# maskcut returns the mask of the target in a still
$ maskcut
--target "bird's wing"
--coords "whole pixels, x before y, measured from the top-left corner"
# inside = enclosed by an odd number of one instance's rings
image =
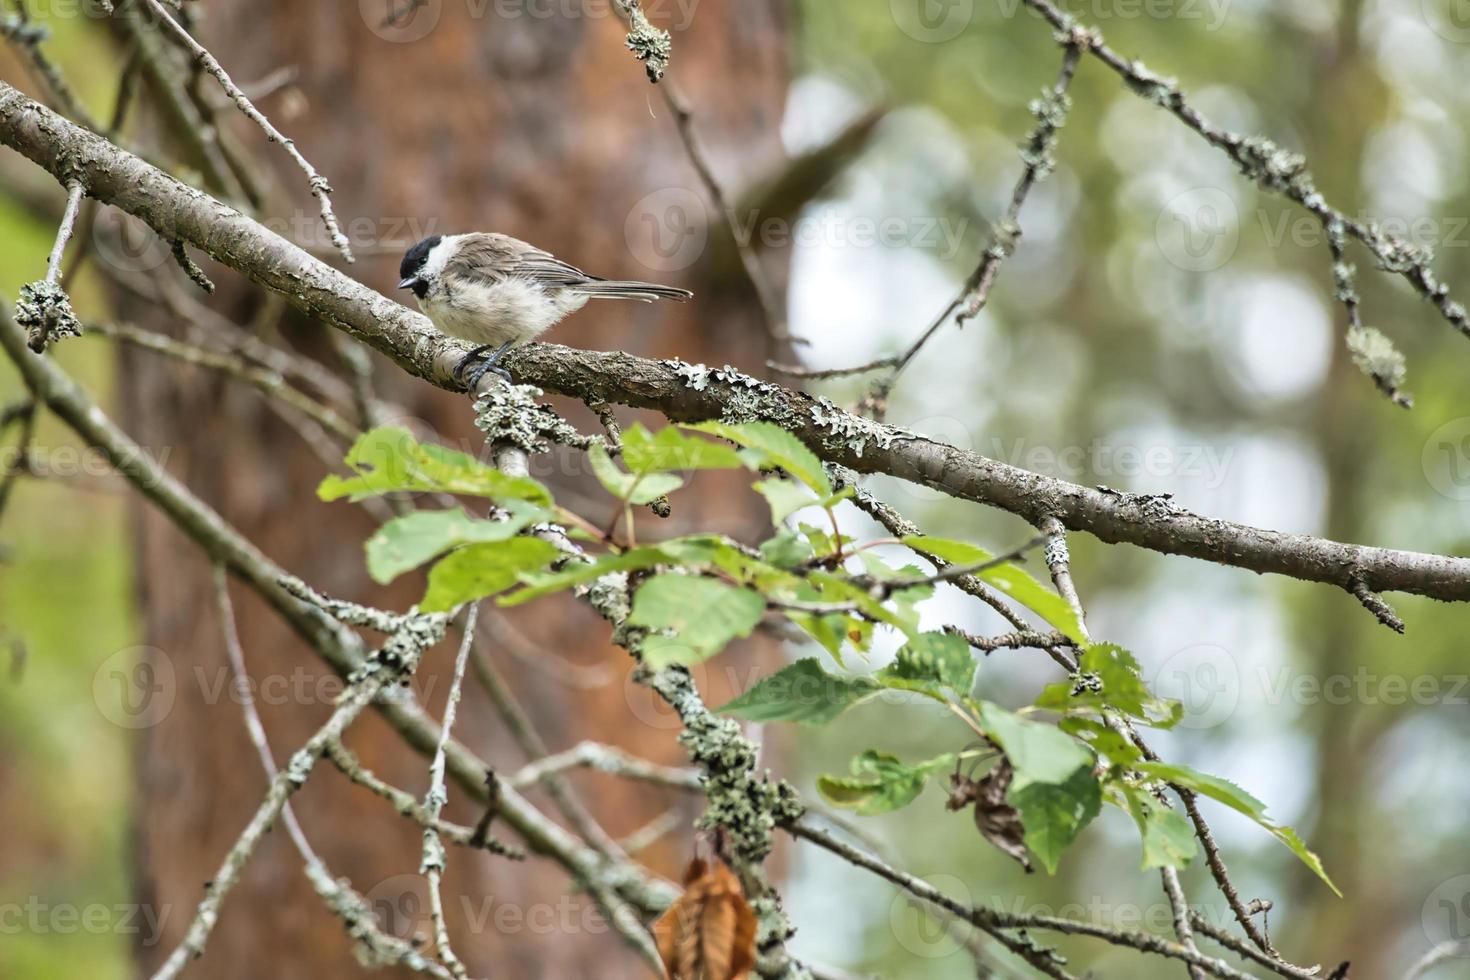
[[[544,285],[561,287],[578,285],[597,280],[580,269],[555,257],[546,251],[528,246],[517,258],[510,268],[513,275],[540,283]]]
[[[578,285],[599,280],[575,267],[554,257],[549,253],[512,237],[498,234],[482,233],[466,236],[454,258],[446,268],[447,272],[490,283],[499,283],[510,277],[525,279],[545,286],[562,287]]]

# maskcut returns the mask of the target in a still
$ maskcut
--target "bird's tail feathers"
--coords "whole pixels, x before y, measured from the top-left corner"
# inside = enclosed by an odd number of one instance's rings
[[[599,280],[580,284],[575,287],[576,291],[595,298],[633,299],[645,302],[651,302],[658,299],[670,299],[682,302],[691,299],[693,294],[689,291],[684,289],[637,281],[621,281]]]

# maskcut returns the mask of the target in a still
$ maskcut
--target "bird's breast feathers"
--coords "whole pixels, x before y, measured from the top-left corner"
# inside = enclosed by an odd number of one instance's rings
[[[569,314],[585,305],[588,298],[563,289],[546,290],[536,283],[517,277],[508,277],[498,281],[460,280],[451,287],[446,284],[429,294],[420,304],[424,312],[443,333],[476,344],[526,343],[534,339]]]

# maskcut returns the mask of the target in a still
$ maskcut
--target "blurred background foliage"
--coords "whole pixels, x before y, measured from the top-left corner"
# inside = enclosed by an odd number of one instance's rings
[[[1408,357],[1412,412],[1393,407],[1349,361],[1325,243],[1310,217],[1249,185],[1223,156],[1127,89],[1099,62],[1082,60],[1053,175],[1026,202],[1022,239],[984,313],[961,331],[948,326],[911,366],[892,397],[890,420],[1006,461],[1089,485],[1171,494],[1179,505],[1219,518],[1373,544],[1463,555],[1470,540],[1470,412],[1466,340],[1355,247],[1366,321],[1385,331]],[[1186,725],[1151,739],[1160,754],[1240,782],[1304,835],[1347,896],[1339,901],[1262,831],[1205,803],[1243,896],[1272,899],[1271,934],[1288,959],[1354,963],[1353,977],[1397,976],[1434,941],[1470,936],[1467,752],[1470,712],[1464,609],[1390,595],[1410,630],[1397,637],[1340,592],[1074,538],[1074,570],[1095,634],[1133,649],[1161,691],[1186,700]],[[1020,171],[1017,145],[1033,124],[1027,104],[1054,80],[1061,58],[1048,26],[1011,0],[804,2],[795,19],[799,68],[783,128],[790,151],[812,147],[874,103],[891,108],[872,147],[802,219],[831,231],[795,248],[789,309],[811,367],[847,366],[900,349],[947,303],[974,265]],[[20,481],[0,529],[0,907],[30,915],[101,906],[105,927],[0,919],[0,977],[127,976],[128,967],[127,877],[128,735],[93,694],[108,658],[136,643],[129,593],[128,500],[115,479],[90,470],[66,433],[43,417],[35,444],[63,478]],[[1469,27],[1451,1],[1089,0],[1068,7],[1123,53],[1177,79],[1209,119],[1304,153],[1330,202],[1435,249],[1439,276],[1470,297]],[[1154,873],[1139,873],[1136,830],[1121,813],[1106,813],[1065,856],[1058,876],[1029,875],[979,840],[968,814],[950,815],[933,787],[908,810],[863,822],[878,846],[949,893],[1012,910],[1069,912],[1165,932],[1168,914]],[[947,933],[878,880],[813,850],[796,849],[787,887],[799,952],[880,976],[974,977],[973,945],[999,976],[1026,976],[969,932]],[[796,740],[793,777],[803,792],[869,744],[917,760],[964,742],[964,729],[912,706],[873,705]],[[1002,547],[1027,533],[1015,518],[881,479],[871,487],[933,532]],[[53,50],[94,113],[105,115],[121,65],[101,23],[53,16]],[[52,233],[18,184],[0,195],[0,287],[8,297],[42,273]],[[993,701],[1026,703],[1055,670],[1038,652],[993,653],[982,666],[981,688]],[[55,356],[106,403],[111,362],[103,340],[64,343]],[[1077,959],[1110,976],[1160,976],[1157,964],[1092,943],[1062,943]],[[945,591],[932,604],[933,621],[998,630],[982,606]],[[913,234],[901,249],[854,245],[855,222],[899,217]],[[1184,875],[1188,894],[1218,923],[1228,918],[1201,866]],[[75,297],[84,314],[106,315],[85,271]],[[864,389],[852,379],[815,386],[849,405]],[[20,397],[14,373],[0,367],[0,403]],[[952,12],[971,13],[958,35],[936,41]],[[1470,962],[1455,959],[1431,975],[1470,977]],[[875,528],[853,511],[853,533],[875,537]]]

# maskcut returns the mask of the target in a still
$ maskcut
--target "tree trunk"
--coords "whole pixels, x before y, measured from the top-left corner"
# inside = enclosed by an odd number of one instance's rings
[[[758,302],[743,281],[701,279],[700,218],[687,212],[706,197],[661,98],[622,43],[625,30],[606,5],[431,0],[392,27],[383,22],[396,0],[324,5],[288,0],[221,0],[203,7],[197,35],[243,86],[287,65],[299,72],[294,83],[259,105],[332,183],[338,215],[361,256],[355,274],[386,292],[394,286],[400,252],[423,234],[492,229],[527,239],[598,275],[669,282],[696,290],[694,304],[596,304],[559,328],[553,338],[574,345],[758,367],[765,352]],[[266,782],[248,744],[228,675],[206,562],[168,523],[139,506],[137,525],[140,601],[158,717],[141,735],[137,756],[136,871],[140,901],[168,914],[161,945],[137,951],[140,971],[154,968],[180,939],[212,873],[258,803]],[[124,352],[120,377],[126,427],[271,557],[331,594],[403,608],[420,594],[421,578],[380,590],[366,580],[360,548],[377,521],[358,508],[314,499],[323,461],[252,392],[147,353]],[[520,866],[479,852],[452,852],[446,893],[456,949],[476,977],[646,976],[646,970],[557,866],[537,859]],[[778,128],[787,82],[783,4],[704,0],[693,20],[674,2],[646,4],[653,21],[675,29],[671,78],[683,87],[717,173],[728,187],[739,187],[780,160]],[[609,645],[607,627],[574,601],[533,603],[508,621],[527,641],[516,656],[497,646],[491,654],[555,751],[591,737],[670,763],[683,763],[674,716],[628,680],[630,659]],[[362,976],[340,923],[315,898],[286,835],[270,835],[228,900],[196,975],[217,978]],[[418,874],[420,834],[381,800],[321,768],[294,803],[307,834],[330,867],[374,900],[389,932],[428,934]],[[279,763],[327,716],[338,683],[268,610],[237,588],[237,617],[260,708]],[[686,820],[650,859],[670,876],[687,856],[697,803],[592,775],[575,783],[615,838],[677,806]],[[411,381],[375,356],[378,390],[446,444],[479,448],[468,402]],[[219,118],[253,157],[267,160],[291,204],[272,212],[289,236],[327,250],[314,202],[284,154],[225,107]],[[350,731],[347,742],[377,774],[420,796],[428,766],[371,714]],[[456,735],[507,772],[525,761],[481,691],[468,689]],[[737,529],[750,514],[748,495],[725,489],[675,499],[674,520]],[[442,712],[453,651],[447,642],[427,656],[415,688],[435,716]],[[213,267],[220,291],[209,304],[241,325],[252,324],[262,297]],[[576,501],[601,494],[569,456],[539,459],[537,473]],[[340,367],[322,327],[287,317],[278,335],[309,355]],[[707,697],[718,704],[745,670],[739,657],[702,672]],[[472,824],[478,815],[451,786],[449,818]],[[176,333],[164,314],[134,305],[124,312]]]

